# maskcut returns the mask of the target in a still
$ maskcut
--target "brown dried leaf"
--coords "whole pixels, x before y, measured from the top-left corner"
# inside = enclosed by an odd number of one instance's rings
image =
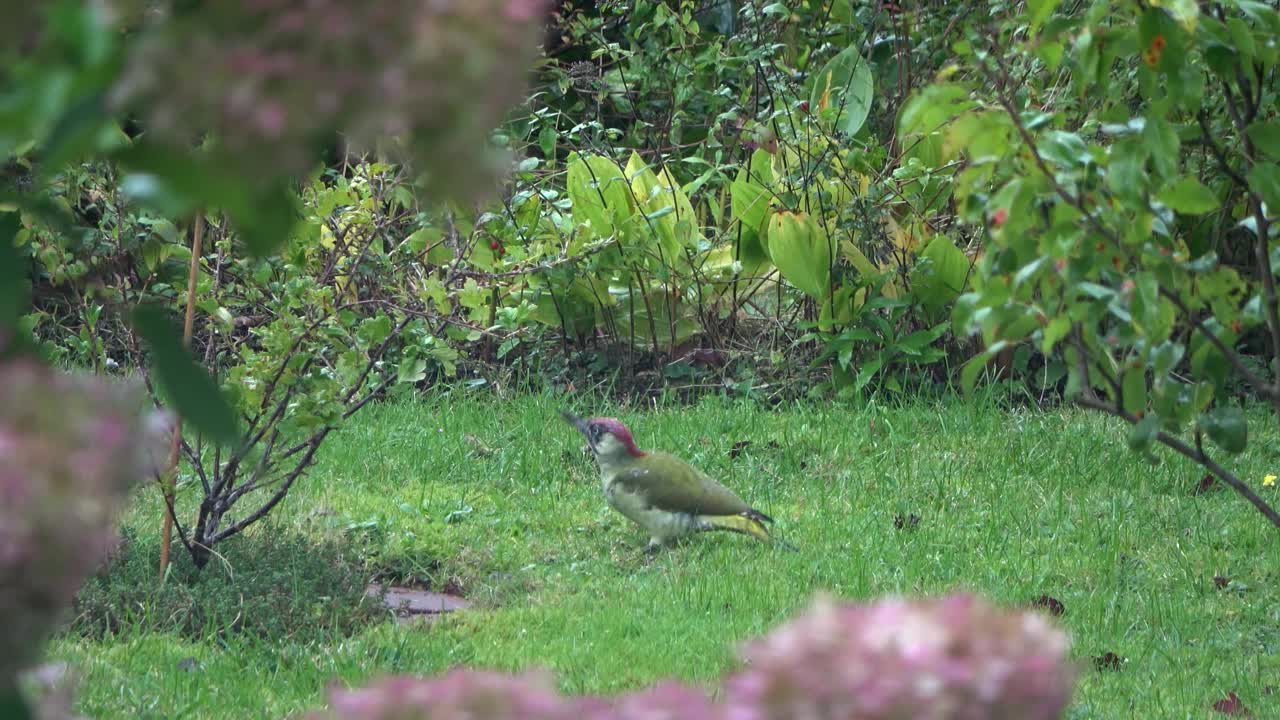
[[[1213,709],[1219,713],[1232,716],[1243,717],[1253,717],[1252,713],[1243,703],[1233,690],[1227,697],[1218,701],[1213,704]]]
[[[1057,599],[1046,594],[1042,594],[1032,603],[1034,607],[1042,608],[1054,616],[1062,616],[1065,612],[1065,607],[1062,602]]]
[[[1210,474],[1206,474],[1197,484],[1192,490],[1192,495],[1196,496],[1200,496],[1212,491],[1221,489],[1217,481],[1216,477]]]
[[[1109,651],[1093,658],[1094,667],[1099,671],[1117,671],[1121,669],[1126,660],[1113,652]]]

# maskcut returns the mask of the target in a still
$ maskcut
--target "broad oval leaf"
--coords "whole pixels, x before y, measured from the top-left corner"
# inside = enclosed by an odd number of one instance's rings
[[[856,47],[850,46],[831,59],[815,77],[810,92],[810,106],[821,115],[829,108],[835,108],[833,124],[836,129],[851,135],[856,134],[862,127],[868,115],[873,97],[874,81],[868,61],[861,56]]]
[[[812,217],[805,213],[782,211],[773,215],[769,223],[768,246],[771,259],[784,278],[811,297],[818,299],[825,297],[829,290],[830,271],[833,253],[827,236]]]
[[[1185,176],[1167,186],[1158,194],[1157,199],[1178,213],[1190,215],[1200,215],[1208,213],[1218,208],[1220,204],[1217,198],[1210,189],[1201,183],[1195,177]]]
[[[658,236],[669,263],[684,259],[683,249],[694,247],[696,217],[691,202],[682,190],[672,182],[670,173],[660,166],[657,172],[648,167],[638,153],[633,151],[626,168],[626,175],[631,178],[631,186],[635,201],[644,216],[640,228],[651,228]]]
[[[576,219],[589,221],[593,232],[597,237],[605,238],[615,234],[621,240],[628,228],[628,224],[635,211],[631,189],[622,170],[613,160],[599,155],[581,156],[575,153],[570,157],[567,170],[567,190],[573,205],[573,211]]]
[[[1199,424],[1213,442],[1226,451],[1233,454],[1241,453],[1246,449],[1248,441],[1247,422],[1243,412],[1238,407],[1224,406],[1215,409],[1201,416]]]
[[[971,264],[968,257],[945,235],[939,234],[934,237],[920,254],[920,258],[928,260],[927,271],[922,271],[922,265],[917,265],[913,278],[913,289],[917,298],[927,307],[938,308],[954,301],[964,291],[969,275]]]

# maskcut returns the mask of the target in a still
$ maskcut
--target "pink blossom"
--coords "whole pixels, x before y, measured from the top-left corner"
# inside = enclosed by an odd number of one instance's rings
[[[457,669],[435,678],[422,679],[406,676],[388,677],[359,690],[331,690],[328,712],[309,715],[310,720],[469,720],[475,718],[534,720],[576,720],[572,705],[556,692],[549,676],[536,672],[512,675],[480,670]]]
[[[1075,674],[1067,658],[1068,638],[1039,614],[1003,611],[967,594],[929,600],[887,599],[867,605],[838,605],[824,599],[804,614],[745,647],[748,668],[728,679],[726,687],[730,715],[736,720],[769,720],[802,717],[812,720],[876,720],[907,717],[932,720],[1053,720],[1060,717],[1070,698]]]
[[[386,141],[389,130],[398,133],[398,156],[445,194],[459,197],[487,188],[497,176],[497,157],[485,151],[489,134],[524,96],[526,73],[537,53],[538,19],[548,6],[545,0],[389,0],[354,6],[347,0],[309,0],[304,3],[261,0],[230,0],[208,4],[165,21],[132,46],[125,70],[110,95],[113,108],[139,111],[152,135],[175,142],[191,142],[212,130],[222,155],[247,176],[260,179],[305,175],[319,157],[315,144],[341,136],[367,148]]]
[[[43,642],[87,575],[96,570],[116,542],[115,520],[130,487],[145,478],[154,466],[163,438],[143,408],[139,389],[113,381],[62,373],[26,360],[0,363],[0,523],[0,684],[10,679],[27,663],[37,657]]]

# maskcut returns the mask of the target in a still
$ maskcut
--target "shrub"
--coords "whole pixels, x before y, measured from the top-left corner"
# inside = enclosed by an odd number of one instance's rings
[[[249,637],[283,643],[325,642],[345,637],[388,615],[377,600],[365,596],[367,570],[350,549],[335,542],[319,543],[272,527],[225,542],[219,549],[220,559],[202,572],[186,554],[176,557],[164,584],[156,583],[157,538],[153,535],[140,536],[125,527],[126,544],[111,563],[84,584],[74,600],[75,620],[67,631],[91,637],[150,632],[175,633],[196,640]]]

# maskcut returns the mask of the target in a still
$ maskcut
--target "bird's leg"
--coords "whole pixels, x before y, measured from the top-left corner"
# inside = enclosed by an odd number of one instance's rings
[[[643,552],[646,557],[646,562],[651,562],[664,547],[664,542],[658,538],[651,538],[649,542],[644,549]]]

